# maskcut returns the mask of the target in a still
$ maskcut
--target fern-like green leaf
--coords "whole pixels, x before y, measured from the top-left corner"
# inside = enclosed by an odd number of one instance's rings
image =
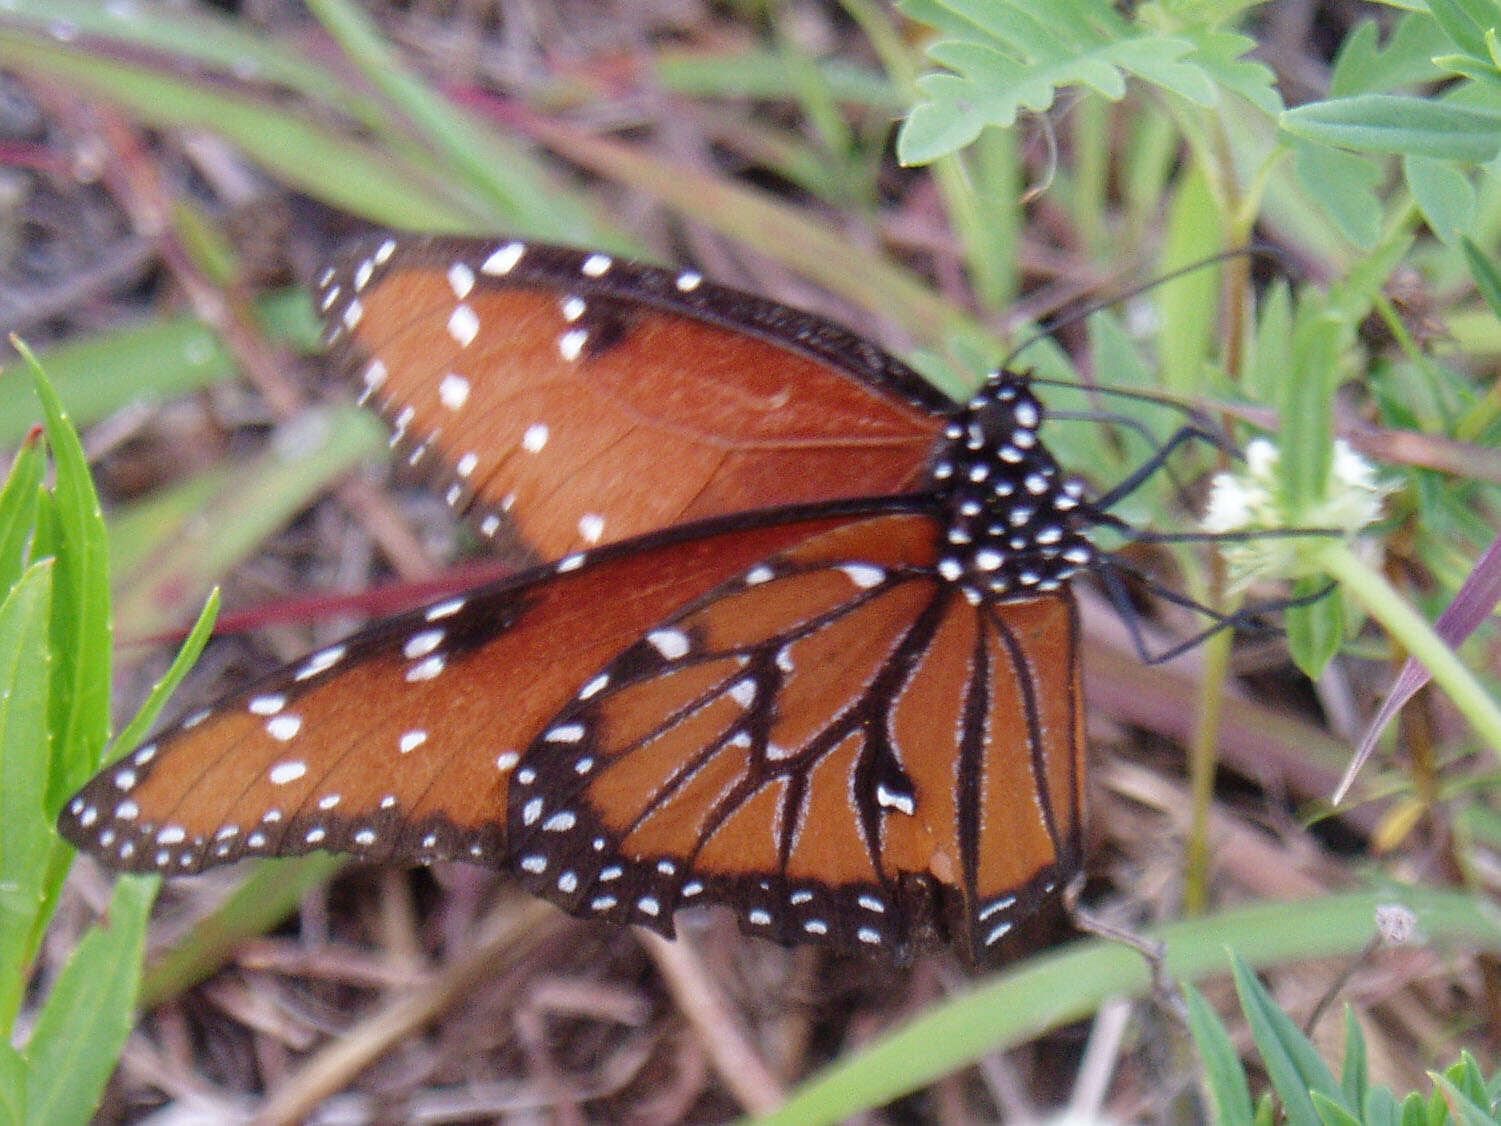
[[[1124,17],[1106,0],[909,0],[902,7],[911,18],[935,28],[939,36],[927,49],[931,59],[945,69],[922,76],[917,84],[927,97],[905,120],[897,144],[899,158],[908,165],[927,162],[970,144],[986,126],[1010,126],[1022,111],[1047,111],[1062,88],[1080,85],[1114,101],[1123,97],[1130,76],[1206,107],[1217,103],[1220,85],[1238,92],[1270,113],[1279,109],[1266,70],[1241,59],[1252,42],[1232,33],[1203,30],[1170,35]]]

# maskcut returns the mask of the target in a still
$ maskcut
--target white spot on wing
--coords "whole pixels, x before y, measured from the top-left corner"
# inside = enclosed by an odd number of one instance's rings
[[[525,245],[518,241],[513,241],[493,252],[481,266],[481,271],[492,276],[502,276],[510,272],[520,261],[525,251]]]
[[[583,263],[580,271],[587,276],[598,278],[608,271],[612,265],[612,259],[606,255],[598,253],[589,256]]]
[[[533,453],[540,452],[545,446],[549,438],[549,429],[547,425],[541,422],[530,425],[525,431],[522,440],[522,447],[527,451]]]
[[[690,643],[686,634],[680,630],[672,629],[661,629],[648,632],[646,639],[665,659],[674,660],[681,658],[689,652]]]
[[[462,347],[467,347],[477,337],[480,326],[479,318],[472,307],[462,303],[455,308],[448,321],[447,329],[451,337]]]
[[[449,267],[447,274],[448,280],[456,298],[463,300],[468,296],[473,287],[475,280],[475,275],[468,265],[462,262],[455,262]]]
[[[275,764],[268,773],[269,780],[275,785],[284,785],[299,779],[307,773],[307,764],[299,760],[289,760]]]
[[[558,341],[558,349],[563,358],[571,362],[578,359],[588,338],[588,331],[584,329],[573,329],[561,334]]]
[[[439,385],[439,397],[444,406],[451,410],[456,411],[463,407],[468,398],[471,388],[469,381],[456,373],[450,372],[445,374]]]
[[[301,729],[302,721],[299,716],[287,714],[280,714],[270,719],[265,726],[267,733],[277,740],[284,742],[288,741],[295,737]]]

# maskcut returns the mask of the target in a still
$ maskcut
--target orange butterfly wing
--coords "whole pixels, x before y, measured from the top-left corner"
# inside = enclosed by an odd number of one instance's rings
[[[601,555],[582,567],[580,557],[391,619],[297,663],[187,719],[95,777],[66,806],[60,827],[67,838],[119,870],[187,873],[249,855],[290,855],[320,849],[345,850],[370,859],[458,859],[505,863],[504,812],[516,760],[549,719],[579,691],[581,672],[603,664],[683,603],[779,549],[840,520],[828,517],[704,535],[665,534],[652,546]]]
[[[593,675],[522,755],[511,797],[510,838],[524,884],[576,914],[645,925],[670,936],[672,911],[699,900],[731,905],[744,931],[785,943],[813,942],[904,957],[920,946],[951,941],[969,961],[993,961],[1017,923],[1034,915],[1079,868],[1083,743],[1074,604],[1065,592],[981,606],[936,576],[935,523],[925,515],[868,516],[789,547],[687,604]]]
[[[741,511],[837,499],[895,494],[917,488],[935,438],[953,404],[884,351],[828,321],[679,273],[554,246],[470,239],[402,237],[368,240],[350,248],[320,280],[318,301],[337,362],[394,428],[394,441],[413,465],[439,464],[442,490],[451,507],[469,510],[483,532],[549,558],[688,521]]]
[[[863,512],[786,514],[775,522],[719,521],[600,550],[392,620],[315,654],[181,724],[100,774],[69,803],[60,824],[66,838],[121,870],[187,873],[249,855],[288,855],[329,848],[376,860],[459,859],[513,868],[526,885],[573,913],[673,932],[672,912],[695,902],[729,904],[749,934],[906,956],[924,944],[953,941],[965,958],[982,962],[1078,868],[1082,746],[1074,610],[1066,591],[1003,602],[973,602],[937,575],[936,521],[919,505],[885,504]]]

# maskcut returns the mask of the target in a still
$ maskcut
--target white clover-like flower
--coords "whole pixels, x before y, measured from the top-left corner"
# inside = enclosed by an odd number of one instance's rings
[[[1301,564],[1298,537],[1276,536],[1275,531],[1296,527],[1333,529],[1352,536],[1382,516],[1382,500],[1392,487],[1378,479],[1374,467],[1341,440],[1336,440],[1325,497],[1297,513],[1287,511],[1278,495],[1277,472],[1281,452],[1269,439],[1257,438],[1247,445],[1244,466],[1237,472],[1221,472],[1212,480],[1208,504],[1201,524],[1205,530],[1215,534],[1263,531],[1271,533],[1221,545],[1233,589],[1241,589],[1262,578],[1298,577],[1306,570]]]

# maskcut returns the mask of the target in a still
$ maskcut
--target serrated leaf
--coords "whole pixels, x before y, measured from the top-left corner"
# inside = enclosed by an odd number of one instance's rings
[[[1205,1078],[1215,1110],[1214,1121],[1221,1126],[1252,1126],[1253,1108],[1245,1073],[1235,1046],[1223,1024],[1200,992],[1190,986],[1184,986],[1183,991],[1187,1003],[1189,1027],[1204,1065]]]
[[[1310,103],[1284,112],[1278,120],[1283,129],[1294,136],[1355,151],[1416,155],[1474,163],[1492,160],[1501,150],[1501,114],[1433,99],[1382,94],[1365,94]]]
[[[25,1048],[29,1122],[84,1122],[90,1119],[133,1023],[147,919],[160,878],[128,877],[117,880],[105,923],[95,924],[75,947],[53,985]]]
[[[1220,86],[1240,96],[1270,116],[1277,116],[1285,107],[1276,85],[1276,74],[1269,66],[1248,56],[1259,45],[1253,38],[1234,31],[1196,29],[1178,33],[1194,40],[1195,46],[1190,59],[1210,78]]]
[[[915,19],[930,18],[947,36],[928,46],[928,55],[948,71],[925,75],[916,82],[928,99],[914,108],[902,125],[897,142],[898,158],[905,164],[923,164],[971,143],[986,126],[1008,127],[1024,111],[1043,112],[1052,105],[1059,88],[1084,85],[1112,101],[1124,96],[1126,76],[1133,76],[1204,106],[1215,104],[1218,87],[1194,56],[1195,43],[1183,37],[1161,35],[1122,19],[1109,5],[1096,0],[1038,5],[1022,0],[952,0],[942,6],[909,3],[904,10]]]
[[[1442,77],[1442,71],[1432,63],[1433,57],[1448,46],[1447,38],[1429,14],[1413,12],[1402,16],[1389,33],[1384,46],[1379,43],[1380,34],[1375,20],[1362,21],[1346,36],[1337,53],[1330,84],[1329,97],[1342,97],[1364,93],[1387,92],[1397,88],[1435,81]]]
[[[1451,244],[1473,229],[1476,215],[1476,191],[1469,178],[1451,162],[1413,155],[1403,157],[1403,168],[1406,181],[1428,225],[1441,240]]]

